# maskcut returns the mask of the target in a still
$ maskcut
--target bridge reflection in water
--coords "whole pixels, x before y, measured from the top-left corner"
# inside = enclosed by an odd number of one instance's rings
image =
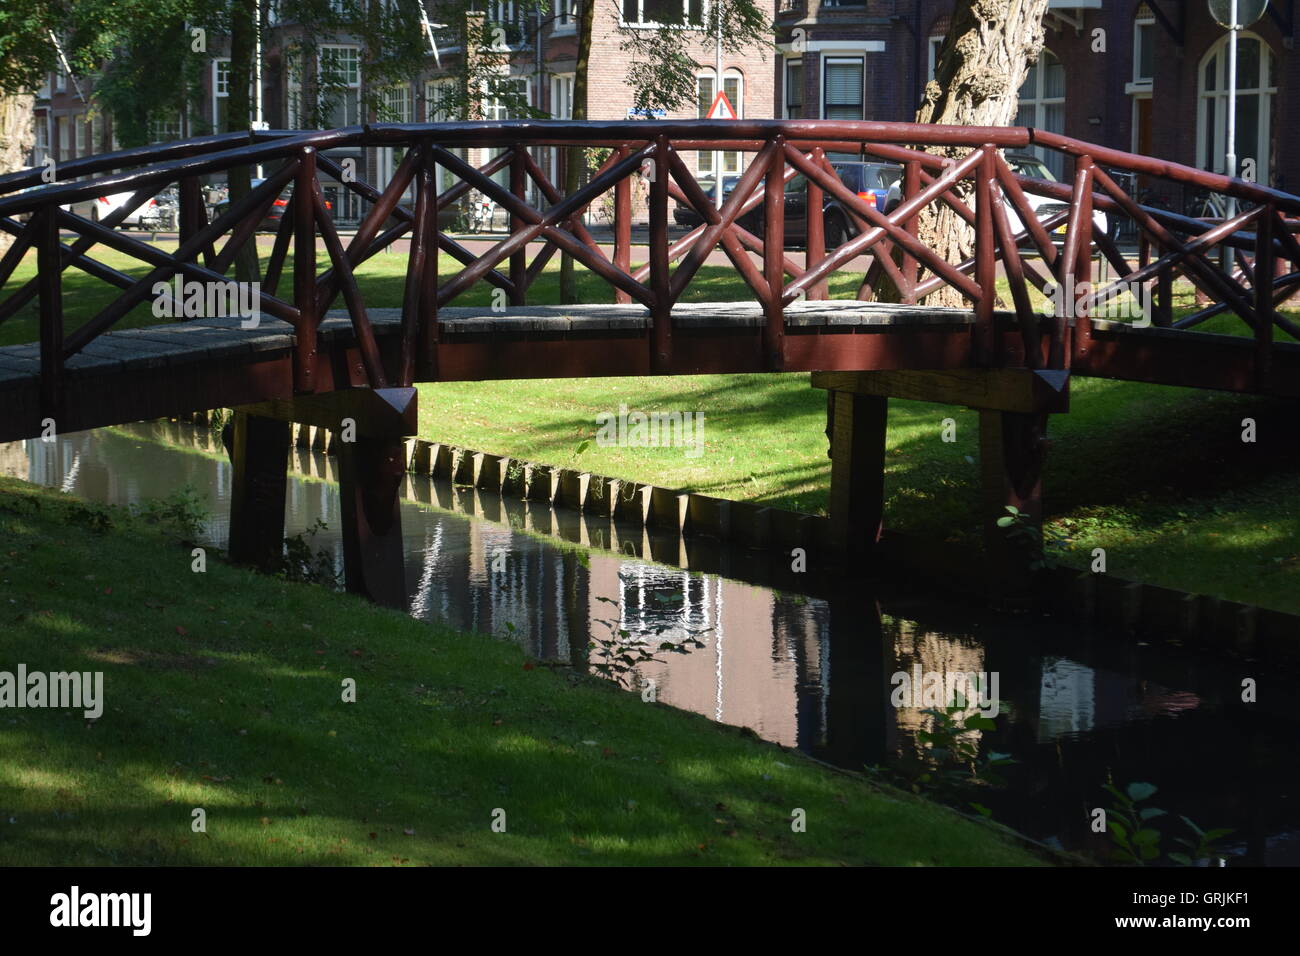
[[[1089,809],[1104,803],[1101,783],[1146,780],[1161,787],[1155,803],[1205,826],[1235,827],[1236,851],[1252,864],[1300,864],[1300,779],[1291,750],[1300,719],[1263,701],[1248,715],[1239,703],[1240,681],[1249,666],[1170,648],[1147,647],[1054,624],[1050,631],[905,594],[834,593],[821,597],[779,592],[729,577],[685,571],[646,560],[644,539],[629,534],[615,542],[626,554],[561,545],[549,536],[558,529],[574,540],[594,534],[573,515],[410,477],[402,507],[411,613],[428,621],[515,639],[531,655],[587,667],[608,659],[600,644],[626,630],[629,639],[682,646],[612,678],[639,693],[653,681],[657,701],[755,731],[763,738],[847,768],[898,764],[918,751],[916,732],[932,725],[920,706],[892,707],[890,675],[902,671],[998,673],[1000,697],[996,731],[977,735],[981,749],[1013,754],[1006,789],[978,796],[998,819],[1039,838],[1100,850],[1086,827]],[[100,500],[129,505],[190,484],[217,515],[208,532],[213,545],[222,542],[232,475],[215,436],[186,426],[155,424],[0,445],[0,473]],[[289,533],[299,533],[321,519],[332,526],[316,538],[342,568],[337,487],[331,481],[334,462],[302,450],[288,494]],[[159,438],[199,446],[208,457],[157,443]],[[599,739],[599,727],[582,734]]]

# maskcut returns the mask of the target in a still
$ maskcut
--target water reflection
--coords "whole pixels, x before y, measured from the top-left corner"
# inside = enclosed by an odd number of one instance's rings
[[[532,655],[588,668],[614,661],[611,677],[637,693],[652,687],[656,700],[735,725],[842,767],[895,766],[920,753],[917,732],[934,727],[923,706],[892,706],[894,672],[997,673],[1001,679],[997,730],[976,732],[981,748],[1014,754],[1007,788],[982,798],[996,818],[1024,832],[1074,848],[1104,849],[1087,827],[1091,808],[1106,805],[1101,784],[1148,780],[1161,788],[1153,803],[1206,827],[1233,826],[1240,861],[1274,864],[1300,864],[1295,739],[1298,723],[1286,689],[1275,688],[1255,706],[1240,703],[1241,678],[1256,675],[1249,665],[1169,647],[1143,647],[1050,622],[984,617],[960,606],[906,594],[876,594],[818,579],[807,595],[741,581],[763,556],[648,534],[645,530],[410,477],[403,506],[410,612],[419,619],[515,639]],[[149,424],[0,446],[0,472],[100,501],[129,505],[190,485],[206,500],[215,517],[206,535],[218,547],[225,541],[230,469],[214,434],[183,425]],[[329,527],[313,541],[342,564],[332,460],[298,449],[288,495],[288,533],[300,533],[321,518]],[[682,570],[663,561],[722,570]]]

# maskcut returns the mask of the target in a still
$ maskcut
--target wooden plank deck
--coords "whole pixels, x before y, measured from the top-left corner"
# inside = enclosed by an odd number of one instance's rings
[[[295,336],[288,324],[263,315],[257,328],[243,329],[239,317],[206,318],[106,333],[67,361],[65,406],[57,416],[61,432],[216,406],[291,397]],[[649,375],[649,312],[641,305],[514,306],[501,313],[486,307],[449,307],[439,311],[438,379],[446,381],[546,377]],[[793,372],[970,368],[971,311],[837,300],[793,303],[786,310],[786,370]],[[1253,374],[1251,338],[1150,328],[1096,321],[1090,362],[1074,373],[1175,385],[1300,396],[1300,344],[1277,343],[1269,382],[1261,384]],[[673,316],[673,374],[763,372],[761,306],[751,303],[680,303]],[[38,345],[0,347],[0,441],[40,434]],[[361,384],[355,337],[346,312],[331,311],[320,326],[317,377],[321,391]],[[385,362],[395,362],[401,309],[368,310]],[[997,314],[1011,346],[1018,340],[1010,314]]]

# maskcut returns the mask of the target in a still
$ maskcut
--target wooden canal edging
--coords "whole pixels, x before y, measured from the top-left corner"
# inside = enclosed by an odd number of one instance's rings
[[[811,593],[826,592],[829,578],[815,572],[843,569],[844,555],[834,544],[838,530],[831,518],[613,478],[422,439],[405,438],[401,449],[405,472],[470,487],[541,509],[524,511],[527,530],[579,544],[706,573],[739,575],[763,585]],[[1036,571],[1033,609],[1112,629],[1137,639],[1227,653],[1247,659],[1300,667],[1300,615],[1065,566],[1055,566]],[[987,596],[986,555],[983,549],[924,539],[885,528],[869,561],[875,571],[916,589],[916,574],[954,594],[982,599]],[[289,427],[292,448],[334,457],[346,446],[335,432],[323,426],[295,423]],[[809,571],[792,571],[792,549],[804,548]],[[212,421],[206,410],[173,419],[203,425]],[[316,477],[340,481],[342,467]],[[421,500],[408,481],[405,496]],[[503,521],[497,512],[480,515],[488,520]],[[722,545],[739,546],[731,554]],[[203,450],[218,451],[211,442]]]

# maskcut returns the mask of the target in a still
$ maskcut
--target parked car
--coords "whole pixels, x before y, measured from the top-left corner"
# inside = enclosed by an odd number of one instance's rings
[[[1058,181],[1047,165],[1038,156],[1028,153],[1013,153],[1005,153],[1004,158],[1012,172],[1021,176],[1053,182]],[[1069,209],[1070,203],[1026,191],[1025,196],[1037,219],[1043,221]],[[892,213],[901,201],[901,180],[890,187],[884,206],[886,213]],[[1010,203],[1004,203],[1007,212],[1008,222],[1013,233],[1020,232],[1025,226]],[[1053,228],[1051,238],[1057,246],[1064,241],[1068,223],[1063,222]],[[1104,231],[1109,227],[1106,215],[1099,211],[1094,211],[1094,222]],[[1032,245],[1032,241],[1027,235],[1021,245]]]
[[[856,161],[832,161],[832,168],[847,187],[872,206],[882,208],[891,185],[901,178],[901,168],[892,164]],[[789,247],[802,247],[806,244],[807,226],[807,180],[803,174],[797,174],[785,183],[784,193],[785,245]],[[833,249],[860,232],[855,218],[851,216],[839,198],[823,191],[824,231],[826,248]],[[763,211],[761,205],[739,218],[739,224],[750,232],[761,235],[763,228]],[[674,211],[674,219],[678,224],[694,228],[702,221],[694,209],[679,204]],[[729,197],[739,181],[739,175],[724,177],[724,201]]]
[[[151,231],[169,231],[178,228],[177,212],[178,206],[175,188],[168,188],[138,206],[124,217],[119,224],[119,228],[134,228]],[[95,222],[100,222],[119,210],[134,194],[133,190],[100,196],[95,199],[62,206],[65,211],[70,210]]]
[[[276,231],[287,207],[292,193],[292,188],[287,185],[268,209],[266,214],[259,226],[259,231]],[[213,205],[211,214],[213,219],[225,213],[230,205],[230,199],[227,193],[226,198],[222,199]],[[255,189],[266,180],[255,178],[251,180],[251,189]],[[326,198],[325,205],[327,210],[332,210],[333,204]]]

